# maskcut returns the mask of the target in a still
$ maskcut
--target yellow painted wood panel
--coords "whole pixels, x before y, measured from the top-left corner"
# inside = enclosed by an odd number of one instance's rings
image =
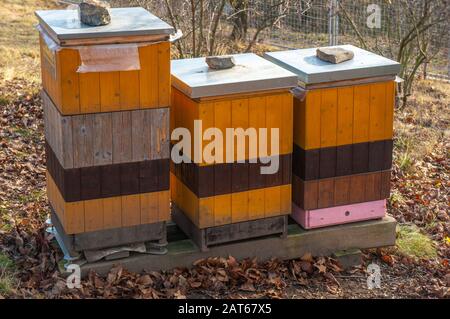
[[[271,188],[266,188],[265,191],[265,218],[273,217],[275,216],[279,216],[281,211],[281,187],[273,187]]]
[[[386,83],[378,83],[370,85],[370,121],[369,138],[371,142],[383,140],[385,136],[386,109]]]
[[[252,97],[254,98],[249,98],[248,103],[249,122],[248,124],[249,128],[255,128],[257,131],[259,136],[260,129],[266,128],[266,97]],[[249,159],[253,159],[259,157],[259,148],[266,150],[268,150],[268,145],[267,141],[263,141],[258,138],[258,146],[256,150],[256,154],[252,154],[250,150],[249,155]]]
[[[205,137],[205,132],[209,129],[214,128],[214,103],[201,103],[196,106],[198,111],[198,118],[201,122],[202,130],[197,133],[201,134],[202,140],[198,139],[197,143],[201,143],[202,145],[201,147],[197,147],[197,144],[193,144],[193,146],[198,148],[198,152],[197,157],[198,158],[202,157],[201,165],[206,164],[206,160],[203,155],[206,148],[208,144],[214,142],[217,137],[213,136],[211,140],[203,140],[204,135]],[[214,150],[211,155],[215,156],[217,150]]]
[[[85,226],[85,202],[75,202],[73,203],[67,203],[64,208],[64,227],[67,233],[70,234],[82,233],[86,231]]]
[[[293,120],[294,115],[293,106],[293,96],[289,93],[282,96],[281,109],[282,118],[281,135],[281,147],[280,151],[282,155],[292,153],[293,149],[293,124],[294,118]]]
[[[354,102],[353,104],[354,96],[354,87],[344,87],[338,89],[338,95],[337,128],[337,146],[348,145],[353,143],[353,118]]]
[[[79,74],[76,72],[80,64],[79,54],[77,50],[68,49],[64,49],[58,52],[58,57],[59,61],[58,65],[61,78],[61,105],[56,105],[64,115],[72,115],[81,113],[80,106],[80,97]]]
[[[394,131],[394,112],[395,108],[396,88],[396,82],[393,81],[386,84],[386,109],[385,132],[385,139],[389,139],[387,140],[393,139]]]
[[[215,196],[214,199],[214,215],[215,221],[213,226],[220,226],[227,225],[232,223],[232,198],[231,194],[226,194],[228,195]]]
[[[159,69],[158,71],[159,77],[158,81],[159,85],[158,95],[159,99],[158,103],[159,107],[164,107],[169,106],[170,102],[171,79],[170,58],[170,42],[163,42],[158,45],[158,65]]]
[[[159,218],[159,197],[158,193],[150,193],[148,194],[141,194],[140,197],[141,219],[141,223],[146,224],[150,224],[158,222]]]
[[[100,73],[79,73],[80,97],[80,111],[82,114],[91,113],[97,113],[101,111],[100,90]]]
[[[102,230],[104,229],[103,206],[103,201],[99,200],[91,200],[89,201],[85,201],[84,204],[85,226],[85,231],[90,232]]]
[[[337,145],[337,89],[333,88],[334,89],[325,89],[321,91],[322,95],[322,98],[320,110],[320,127],[321,131],[320,134],[321,138],[320,147],[323,148],[335,146]]]
[[[239,193],[234,193],[231,195],[232,217],[232,223],[236,223],[248,221],[249,220],[248,205],[249,207],[248,200],[249,202],[248,192],[241,192]]]
[[[222,101],[220,102],[214,102],[214,119],[215,127],[223,132],[225,141],[227,136],[225,133],[227,128],[232,128],[232,112],[231,101]],[[225,149],[220,147],[215,150],[219,153],[217,155],[220,159],[220,153],[223,157],[222,163],[226,163],[227,155],[231,158],[233,158],[230,152],[234,150],[227,144],[225,147]]]
[[[249,108],[248,99],[240,99],[232,101],[231,110],[231,124],[230,128],[247,130],[249,126]],[[233,138],[234,150],[234,162],[240,161],[244,161],[248,158],[249,150],[248,145],[249,147],[249,139],[247,138],[243,141],[245,147],[242,154],[239,154],[238,149],[238,141],[236,137]]]
[[[140,195],[132,195],[128,196],[122,196],[122,226],[127,227],[136,226],[141,224],[141,212],[140,199]]]
[[[114,197],[112,198],[103,199],[104,224],[104,229],[111,229],[120,228],[122,225],[122,203],[120,197]]]
[[[120,94],[121,108],[122,111],[140,109],[140,94],[139,75],[139,71],[127,71],[125,72],[120,72],[120,88],[121,96]]]
[[[100,75],[100,104],[101,112],[112,112],[120,110],[120,72],[101,72]]]
[[[158,221],[161,222],[166,222],[171,220],[170,207],[170,192],[168,191],[157,192],[158,196]]]
[[[260,189],[256,190],[252,190],[248,192],[248,214],[249,220],[254,220],[261,219],[265,218],[265,190],[263,189]]]
[[[282,185],[280,188],[280,197],[281,195],[280,204],[280,215],[287,215],[291,214],[292,210],[292,185]]]
[[[370,116],[370,85],[362,85],[360,86],[355,86],[354,91],[354,107],[353,130],[353,143],[355,144],[369,142]]]
[[[281,150],[281,138],[282,130],[281,128],[283,124],[282,121],[282,112],[283,95],[277,95],[273,96],[266,96],[266,123],[268,131],[268,136],[269,156],[276,156],[280,154]],[[274,138],[274,143],[278,143],[278,151],[272,151],[272,136],[271,129],[278,129],[279,131],[278,135],[278,139]]]
[[[155,44],[139,48],[140,56],[141,67],[140,74],[140,96],[141,108],[152,108],[158,106],[159,83],[158,79],[159,75],[158,64],[158,45]]]
[[[299,138],[301,138],[299,146],[300,146],[306,150],[321,148],[321,113],[322,95],[320,90],[315,90],[307,93],[305,101],[300,103],[300,125],[302,125],[304,121],[304,137],[300,134]],[[298,125],[297,121],[294,126]],[[303,119],[303,113],[304,115],[304,120]],[[301,131],[303,128],[300,127]],[[301,109],[304,107],[304,110]]]
[[[209,198],[199,199],[199,215],[198,224],[199,228],[205,228],[211,225],[215,225],[214,207],[215,199],[216,198],[213,197]]]

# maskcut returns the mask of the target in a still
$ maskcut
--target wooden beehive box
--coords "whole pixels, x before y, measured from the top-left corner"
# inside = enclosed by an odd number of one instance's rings
[[[389,197],[393,144],[393,122],[396,85],[395,79],[400,69],[399,63],[350,45],[346,45],[342,48],[354,51],[355,59],[339,64],[333,64],[322,61],[316,57],[316,49],[308,49],[280,52],[266,53],[265,58],[297,74],[299,83],[294,102],[293,198],[296,208],[312,214],[316,210],[370,202],[376,203]],[[347,221],[356,221],[349,213]]]
[[[250,163],[249,143],[247,138],[245,157],[240,158],[234,153],[234,161],[226,163],[226,155],[229,145],[224,144],[215,152],[224,158],[211,164],[203,161],[195,163],[172,164],[171,184],[172,201],[197,229],[201,230],[289,215],[291,211],[291,185],[292,125],[293,99],[289,89],[297,83],[295,75],[253,54],[234,55],[237,64],[234,68],[226,70],[210,70],[205,62],[205,58],[172,61],[172,94],[171,129],[186,128],[190,131],[194,146],[194,120],[202,120],[202,134],[211,128],[216,128],[225,133],[226,128],[241,128],[245,130],[249,128],[280,128],[279,151],[267,156],[279,156],[280,168],[275,175],[261,175],[261,159],[255,158],[257,163]],[[193,152],[185,155],[190,159],[194,159]],[[202,151],[208,142],[204,141]],[[222,233],[230,233],[230,228]],[[283,227],[283,222],[278,224]]]
[[[78,10],[57,10],[37,11],[35,15],[39,18],[42,74],[43,87],[58,109],[64,115],[70,115],[143,109],[168,107],[170,102],[170,48],[169,35],[175,30],[167,24],[142,8],[115,8],[110,10],[111,14],[111,25],[96,27],[89,27],[84,25],[78,20]],[[140,69],[128,71],[124,70],[114,70],[110,72],[101,72],[77,73],[82,62],[80,50],[92,47],[98,48],[97,55],[105,55],[93,58],[99,59],[103,58],[103,63],[108,63],[108,45],[111,51],[111,45],[127,45],[131,47],[137,46]]]
[[[170,119],[169,115],[170,93],[170,48],[169,35],[174,29],[142,8],[111,9],[111,25],[97,27],[89,27],[80,23],[76,10],[36,11],[40,26],[44,117],[47,165],[47,193],[53,213],[52,220],[66,240],[77,244],[75,250],[101,249],[103,245],[121,246],[136,242],[157,241],[166,242],[166,221],[170,220]],[[80,67],[85,67],[82,73],[78,72]]]

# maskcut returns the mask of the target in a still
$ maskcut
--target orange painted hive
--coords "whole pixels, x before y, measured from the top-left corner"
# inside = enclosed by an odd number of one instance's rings
[[[395,79],[401,67],[398,63],[353,46],[341,46],[354,52],[354,59],[340,64],[334,64],[323,61],[316,57],[316,49],[309,49],[267,53],[265,58],[297,74],[299,81],[294,102],[293,197],[295,216],[303,215],[301,224],[307,228],[314,228],[314,224],[304,222],[309,216],[320,215],[326,216],[325,220],[321,218],[320,227],[335,224],[337,219],[341,223],[351,222],[385,216],[385,206],[378,203],[390,197],[390,175],[392,164],[393,138],[393,122],[396,84]],[[340,218],[333,218],[333,214],[345,214]],[[376,209],[366,205],[370,201]],[[368,214],[361,214],[362,209]]]
[[[58,232],[72,242],[88,234],[94,236],[98,242],[107,242],[106,238],[115,238],[104,245],[119,246],[137,242],[166,241],[165,222],[170,219],[169,172],[170,168],[169,115],[170,93],[170,46],[169,37],[174,29],[142,8],[111,9],[111,24],[99,27],[89,27],[81,23],[75,10],[36,11],[39,22],[42,67],[43,99],[46,144],[48,192],[54,224],[59,226]],[[83,250],[82,246],[75,249]]]
[[[209,69],[204,58],[172,61],[172,91],[171,130],[184,128],[191,148],[187,149],[173,142],[173,154],[183,154],[186,160],[181,163],[175,161],[172,154],[171,183],[172,201],[175,208],[173,215],[175,221],[203,250],[212,245],[266,235],[275,232],[281,233],[285,231],[287,216],[291,211],[291,179],[293,99],[289,89],[297,83],[295,75],[253,54],[234,55],[236,65],[232,69],[218,70]],[[242,137],[245,145],[239,153],[237,133],[227,139],[226,129],[254,130],[257,139],[250,139],[249,135]],[[277,159],[278,166],[273,174],[265,175],[260,168],[270,165],[266,159]],[[260,129],[268,129],[267,140],[260,133]],[[278,129],[279,134],[273,133],[270,129]],[[217,131],[222,137],[218,138]],[[210,153],[212,158],[207,158]]]

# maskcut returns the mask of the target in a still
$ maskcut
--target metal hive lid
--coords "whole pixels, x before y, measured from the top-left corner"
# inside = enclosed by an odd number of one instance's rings
[[[263,56],[267,59],[297,74],[299,81],[309,84],[315,84],[338,81],[384,76],[396,76],[400,71],[400,64],[394,61],[373,53],[351,45],[342,45],[337,47],[353,51],[355,55],[354,59],[340,64],[333,64],[320,60],[316,55],[316,48],[285,51],[267,53]]]
[[[291,88],[297,85],[297,76],[293,73],[282,68],[252,53],[233,55],[236,65],[234,68],[225,70],[211,70],[206,63],[204,58],[177,60],[172,60],[172,85],[176,88],[192,98],[197,98],[236,94],[247,93],[279,89]]]
[[[131,8],[114,8],[110,9],[111,21],[109,25],[94,27],[88,26],[82,23],[79,19],[78,10],[43,10],[35,12],[40,24],[54,40],[63,40],[86,39],[112,37],[150,35],[168,35],[174,32],[174,29],[169,25],[143,8],[139,7]]]

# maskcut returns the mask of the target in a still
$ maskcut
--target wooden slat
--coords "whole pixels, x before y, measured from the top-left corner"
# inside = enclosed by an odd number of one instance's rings
[[[158,70],[158,55],[157,53],[158,49],[156,44],[152,45],[141,47],[139,49],[141,63],[140,78],[140,96],[141,108],[152,108],[158,106],[158,89],[160,84],[158,80],[159,71]]]
[[[370,141],[379,141],[385,139],[386,107],[386,83],[378,83],[370,85],[370,122],[369,137]]]
[[[112,113],[113,145],[113,163],[117,164],[125,162],[132,162],[132,128],[131,113],[125,112]]]
[[[363,85],[361,86],[356,86],[354,89],[354,103],[353,136],[353,144],[368,142],[369,140],[370,116],[370,85]]]
[[[61,105],[56,105],[64,115],[70,115],[79,114],[81,110],[80,107],[80,97],[79,74],[76,72],[80,64],[79,54],[77,50],[69,49],[64,49],[58,52],[60,62],[58,66],[61,77]]]
[[[120,72],[120,93],[121,91],[120,97],[121,109],[122,111],[140,109],[140,92],[139,75],[139,71],[127,71],[125,72]]]
[[[112,112],[120,110],[120,101],[121,97],[120,84],[120,72],[101,72],[100,75],[100,112]]]
[[[353,103],[354,99],[354,87],[344,87],[338,89],[338,93],[337,130],[337,146],[346,145],[352,144],[353,140],[353,120],[354,116],[353,113],[354,107]]]
[[[321,138],[320,147],[323,148],[336,146],[337,142],[337,89],[326,89],[321,91],[322,97],[322,101],[320,109],[321,118],[320,119],[320,126],[321,130],[320,134]]]
[[[159,84],[158,89],[158,99],[159,97],[158,103],[159,107],[165,107],[170,105],[171,76],[170,67],[170,42],[164,42],[159,44],[158,45],[158,72],[159,76],[158,80]]]
[[[94,117],[94,128],[93,132],[94,144],[93,149],[94,161],[94,165],[111,165],[113,162],[113,148],[112,121],[112,116],[109,112],[104,114],[96,114]]]
[[[393,139],[394,131],[394,111],[395,107],[396,89],[396,83],[397,82],[393,81],[392,82],[388,82],[386,85],[386,113],[385,126],[384,139],[388,139],[389,140]]]
[[[89,201],[84,201],[85,227],[85,231],[88,232],[98,231],[104,229],[103,208],[103,202],[98,200],[93,200]]]
[[[135,226],[141,224],[141,214],[140,195],[132,195],[128,196],[122,196],[122,226],[127,227]]]
[[[100,88],[100,73],[79,73],[80,97],[80,113],[84,114],[93,113],[97,113],[101,111]]]
[[[282,108],[283,98],[281,95],[276,95],[272,96],[266,96],[266,124],[268,131],[268,146],[269,151],[268,156],[276,156],[281,154],[282,144],[283,143],[281,139],[282,130],[281,128],[283,125],[282,121],[283,119],[282,112],[280,112],[280,108]],[[279,131],[278,136],[278,140],[274,139],[274,142],[277,144],[278,152],[272,147],[272,138],[271,129],[278,129]]]

